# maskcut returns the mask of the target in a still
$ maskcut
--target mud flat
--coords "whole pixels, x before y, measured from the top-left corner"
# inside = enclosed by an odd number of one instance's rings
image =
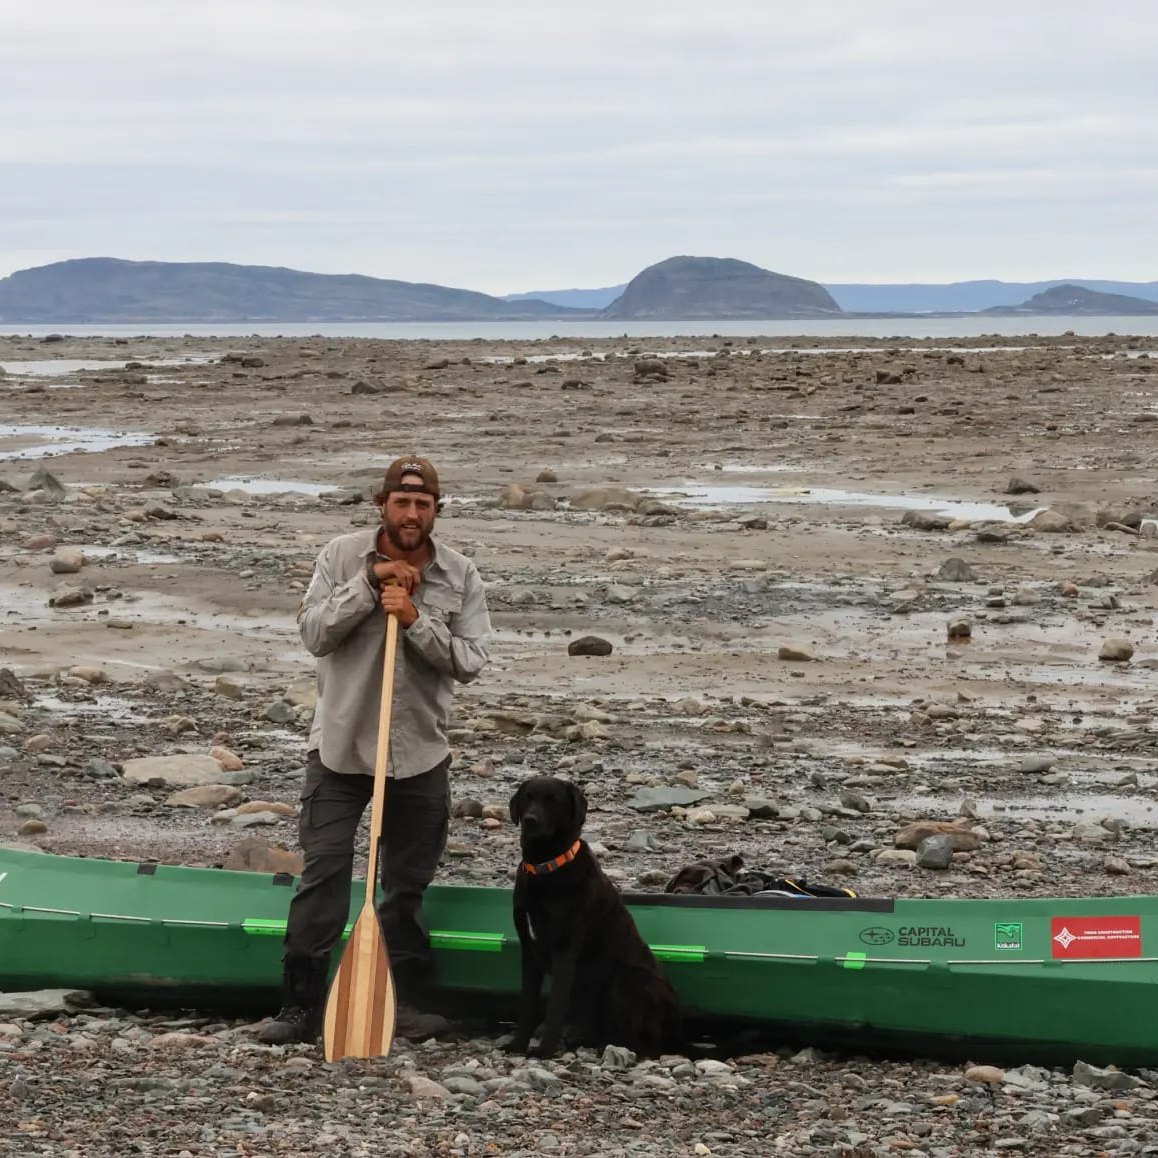
[[[0,684],[0,837],[58,852],[217,865],[254,838],[292,848],[313,670],[292,623],[315,553],[329,537],[374,520],[367,496],[385,461],[416,448],[438,463],[448,494],[440,534],[475,559],[487,583],[496,632],[491,668],[460,695],[454,733],[456,814],[443,880],[505,883],[517,855],[504,804],[520,777],[557,771],[579,779],[592,801],[588,835],[625,888],[658,888],[689,859],[740,851],[750,864],[884,895],[991,896],[1154,892],[1158,885],[1158,380],[1148,338],[1022,338],[924,342],[687,340],[417,343],[355,339],[0,339],[0,665],[13,673]],[[534,1067],[501,1058],[486,1033],[445,1045],[408,1047],[367,1073],[329,1072],[312,1053],[273,1056],[233,1023],[100,1012],[0,1028],[0,1069],[23,1082],[14,1154],[124,1152],[114,1125],[89,1148],[66,1103],[97,1094],[144,1115],[156,1153],[848,1154],[1141,1153],[1154,1127],[1150,1085],[1094,1088],[1071,1073],[1021,1070],[991,1097],[957,1067],[775,1052],[707,1068],[627,1066],[594,1056]],[[130,783],[121,772],[129,758],[207,752],[222,748],[220,779],[257,810],[169,804],[175,785]],[[979,835],[979,846],[937,869],[895,839],[909,821],[957,819]],[[697,805],[642,812],[630,803],[639,787],[691,787],[704,793]],[[568,644],[587,634],[612,643],[608,656],[569,656]],[[299,1088],[309,1090],[331,1139],[303,1119]],[[132,1085],[144,1057],[160,1086]],[[169,1033],[198,1040],[171,1047],[149,1044]],[[356,1108],[372,1088],[377,1119]]]

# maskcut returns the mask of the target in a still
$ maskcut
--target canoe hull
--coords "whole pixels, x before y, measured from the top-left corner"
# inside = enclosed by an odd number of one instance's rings
[[[1158,1065],[1158,897],[973,900],[820,900],[691,898],[629,893],[626,898],[640,931],[659,957],[692,1021],[722,1022],[751,1035],[872,1049],[904,1048],[945,1056],[1005,1056],[1024,1061]],[[264,1013],[277,1001],[282,934],[294,878],[53,856],[0,849],[0,990],[59,987],[93,990],[103,1000],[142,1006],[184,1004]],[[441,984],[449,1003],[476,1009],[509,1007],[519,988],[519,955],[508,889],[433,886],[425,903]]]

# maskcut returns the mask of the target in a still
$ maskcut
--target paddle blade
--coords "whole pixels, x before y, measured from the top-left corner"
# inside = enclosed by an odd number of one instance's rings
[[[329,990],[324,1017],[324,1052],[327,1062],[347,1057],[369,1058],[387,1055],[391,1047],[395,1026],[395,996],[386,947],[377,916],[372,908],[364,908],[353,929]]]

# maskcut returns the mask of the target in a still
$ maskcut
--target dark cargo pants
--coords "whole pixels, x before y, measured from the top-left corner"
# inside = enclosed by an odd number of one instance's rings
[[[388,781],[380,862],[380,877],[384,894],[378,909],[399,1000],[418,1004],[434,973],[429,936],[421,914],[422,895],[434,876],[449,834],[449,757],[426,774]],[[308,958],[319,963],[327,961],[349,918],[355,835],[372,793],[372,777],[336,773],[323,765],[316,750],[308,753],[298,832],[305,862],[300,883],[291,901],[284,947],[286,960]]]

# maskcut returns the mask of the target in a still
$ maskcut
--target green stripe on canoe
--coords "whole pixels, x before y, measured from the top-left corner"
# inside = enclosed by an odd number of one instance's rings
[[[505,942],[504,934],[494,933],[451,931],[432,931],[430,935],[432,943],[441,949],[456,950],[468,950],[490,952],[501,952]],[[286,929],[286,920],[250,918],[242,921],[242,929],[247,934],[261,936],[284,936]],[[348,924],[343,931],[343,937],[348,937],[352,930],[352,924]]]
[[[508,940],[502,933],[435,930],[430,935],[432,944],[439,949],[456,951],[501,952]],[[670,962],[691,963],[702,963],[708,955],[706,946],[676,945],[651,945],[652,950],[657,959]],[[286,929],[285,920],[249,918],[242,921],[242,929],[247,934],[265,936],[283,936]],[[348,936],[353,926],[347,925],[343,935]]]
[[[250,918],[245,918],[241,924],[242,930],[249,935],[274,936],[284,936],[287,925],[286,920]],[[353,929],[353,924],[346,924],[342,936],[347,938]]]
[[[430,935],[432,944],[436,947],[447,950],[459,950],[489,952],[501,952],[506,941],[504,934],[494,933],[447,931],[432,931]]]
[[[702,964],[708,955],[707,946],[668,945],[651,945],[651,949],[656,958],[663,961]]]

